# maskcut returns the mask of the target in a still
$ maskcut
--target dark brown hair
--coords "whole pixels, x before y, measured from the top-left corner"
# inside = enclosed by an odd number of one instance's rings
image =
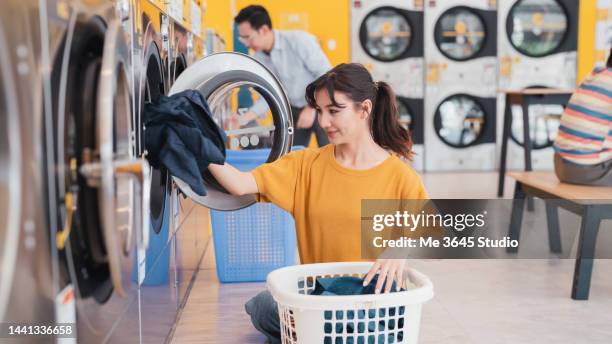
[[[269,14],[265,8],[265,7],[258,5],[251,5],[242,9],[234,19],[236,24],[240,24],[248,21],[251,26],[254,30],[259,30],[262,26],[267,25],[272,30],[272,23]]]
[[[390,85],[382,81],[374,82],[371,75],[363,65],[356,63],[344,63],[338,65],[308,85],[306,89],[306,100],[311,107],[316,108],[315,93],[322,89],[326,89],[333,105],[341,107],[334,98],[334,91],[343,93],[354,102],[362,102],[369,98],[373,105],[372,112],[369,117],[370,131],[375,142],[384,149],[391,150],[403,158],[412,159],[412,141],[410,132],[399,123],[399,114],[395,95]]]

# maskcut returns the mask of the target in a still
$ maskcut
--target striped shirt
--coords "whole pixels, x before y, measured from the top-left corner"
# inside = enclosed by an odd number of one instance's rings
[[[571,97],[561,118],[559,130],[554,143],[555,151],[563,158],[578,164],[587,165],[594,165],[612,159],[612,68],[596,68],[581,84]]]

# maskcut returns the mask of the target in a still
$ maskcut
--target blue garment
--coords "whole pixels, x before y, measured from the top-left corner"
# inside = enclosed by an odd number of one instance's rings
[[[154,168],[164,168],[169,170],[170,174],[179,178],[185,182],[199,195],[206,195],[202,175],[207,172],[207,168],[210,163],[223,164],[225,160],[225,143],[227,139],[224,132],[213,121],[211,112],[203,96],[195,90],[187,90],[168,97],[163,96],[155,103],[146,104],[144,110],[145,138],[145,147],[148,153],[147,158]]]
[[[333,343],[332,334],[334,319],[342,319],[346,317],[346,330],[342,322],[335,322],[335,332],[340,333],[344,330],[354,338],[347,338],[346,343],[375,343],[374,334],[377,326],[379,331],[392,330],[398,330],[397,335],[393,333],[379,334],[378,343],[386,343],[401,342],[404,336],[403,331],[398,331],[404,328],[404,306],[385,309],[371,309],[358,311],[350,310],[324,311],[324,333],[330,335],[324,337],[324,344]],[[268,290],[258,294],[245,304],[245,309],[256,329],[265,335],[271,344],[281,344],[281,339],[280,321],[277,304]],[[364,279],[352,277],[318,278],[315,283],[315,288],[310,295],[362,295],[374,293],[378,276],[375,276],[367,286],[362,285]],[[393,317],[399,314],[396,324],[395,319],[389,320],[379,320],[377,324],[375,320],[378,311],[379,317],[383,318],[387,315]],[[393,282],[391,292],[398,291],[395,282]]]
[[[375,287],[378,280],[378,275],[376,275],[367,286],[363,286],[363,279],[349,276],[328,278],[320,278],[316,279],[315,288],[311,294],[312,295],[360,295],[375,294]],[[394,280],[391,288],[391,292],[396,292],[397,290],[396,284]]]

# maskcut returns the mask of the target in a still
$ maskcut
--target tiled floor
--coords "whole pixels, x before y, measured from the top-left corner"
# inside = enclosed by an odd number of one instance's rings
[[[435,297],[424,306],[421,324],[420,343],[538,343],[612,343],[612,260],[598,260],[595,264],[589,301],[575,301],[569,298],[574,265],[574,260],[411,260],[410,265],[429,276],[434,283]],[[234,284],[220,284],[215,275],[212,245],[207,252],[187,303],[181,314],[172,339],[172,343],[264,343],[264,337],[253,328],[243,306],[248,299],[265,288],[264,283]],[[427,174],[423,178],[432,198],[495,198],[496,174]],[[506,197],[511,196],[512,183],[506,183]],[[612,229],[609,221],[604,228]]]

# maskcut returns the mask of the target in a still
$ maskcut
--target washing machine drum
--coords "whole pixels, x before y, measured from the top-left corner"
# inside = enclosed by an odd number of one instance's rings
[[[406,53],[410,47],[412,42],[412,26],[407,16],[402,13],[401,10],[391,7],[380,7],[370,12],[363,21],[360,28],[360,42],[365,52],[371,57],[377,60],[387,62],[393,61],[402,58]]]
[[[448,97],[439,104],[434,117],[434,127],[437,134],[442,141],[453,147],[460,148],[467,147],[476,143],[483,134],[485,125],[486,117],[485,111],[481,104],[473,97],[467,95],[459,94]]]
[[[262,64],[245,54],[229,52],[210,55],[191,65],[176,80],[170,91],[170,95],[189,89],[198,90],[207,101],[217,125],[224,129],[228,139],[226,145],[227,150],[269,149],[268,162],[274,161],[291,150],[293,128],[290,105],[282,86],[276,77]],[[200,196],[193,192],[189,186],[178,178],[173,178],[181,191],[198,203],[211,209],[224,210],[236,210],[253,204],[256,198],[252,195],[234,196],[227,193],[208,171],[203,175],[207,196]],[[262,99],[267,103],[269,110],[266,117],[247,123],[241,123],[234,114],[241,114],[248,110],[253,103]]]
[[[469,7],[460,6],[451,8],[444,12],[439,18],[435,26],[434,32],[434,36],[436,44],[441,53],[447,57],[453,60],[461,61],[470,59],[474,57],[483,49],[486,39],[487,34],[484,21],[478,13]]]
[[[519,0],[512,7],[507,18],[506,26],[508,37],[513,47],[523,54],[532,57],[542,57],[553,53],[560,47],[568,32],[568,15],[564,7],[557,0]]]

